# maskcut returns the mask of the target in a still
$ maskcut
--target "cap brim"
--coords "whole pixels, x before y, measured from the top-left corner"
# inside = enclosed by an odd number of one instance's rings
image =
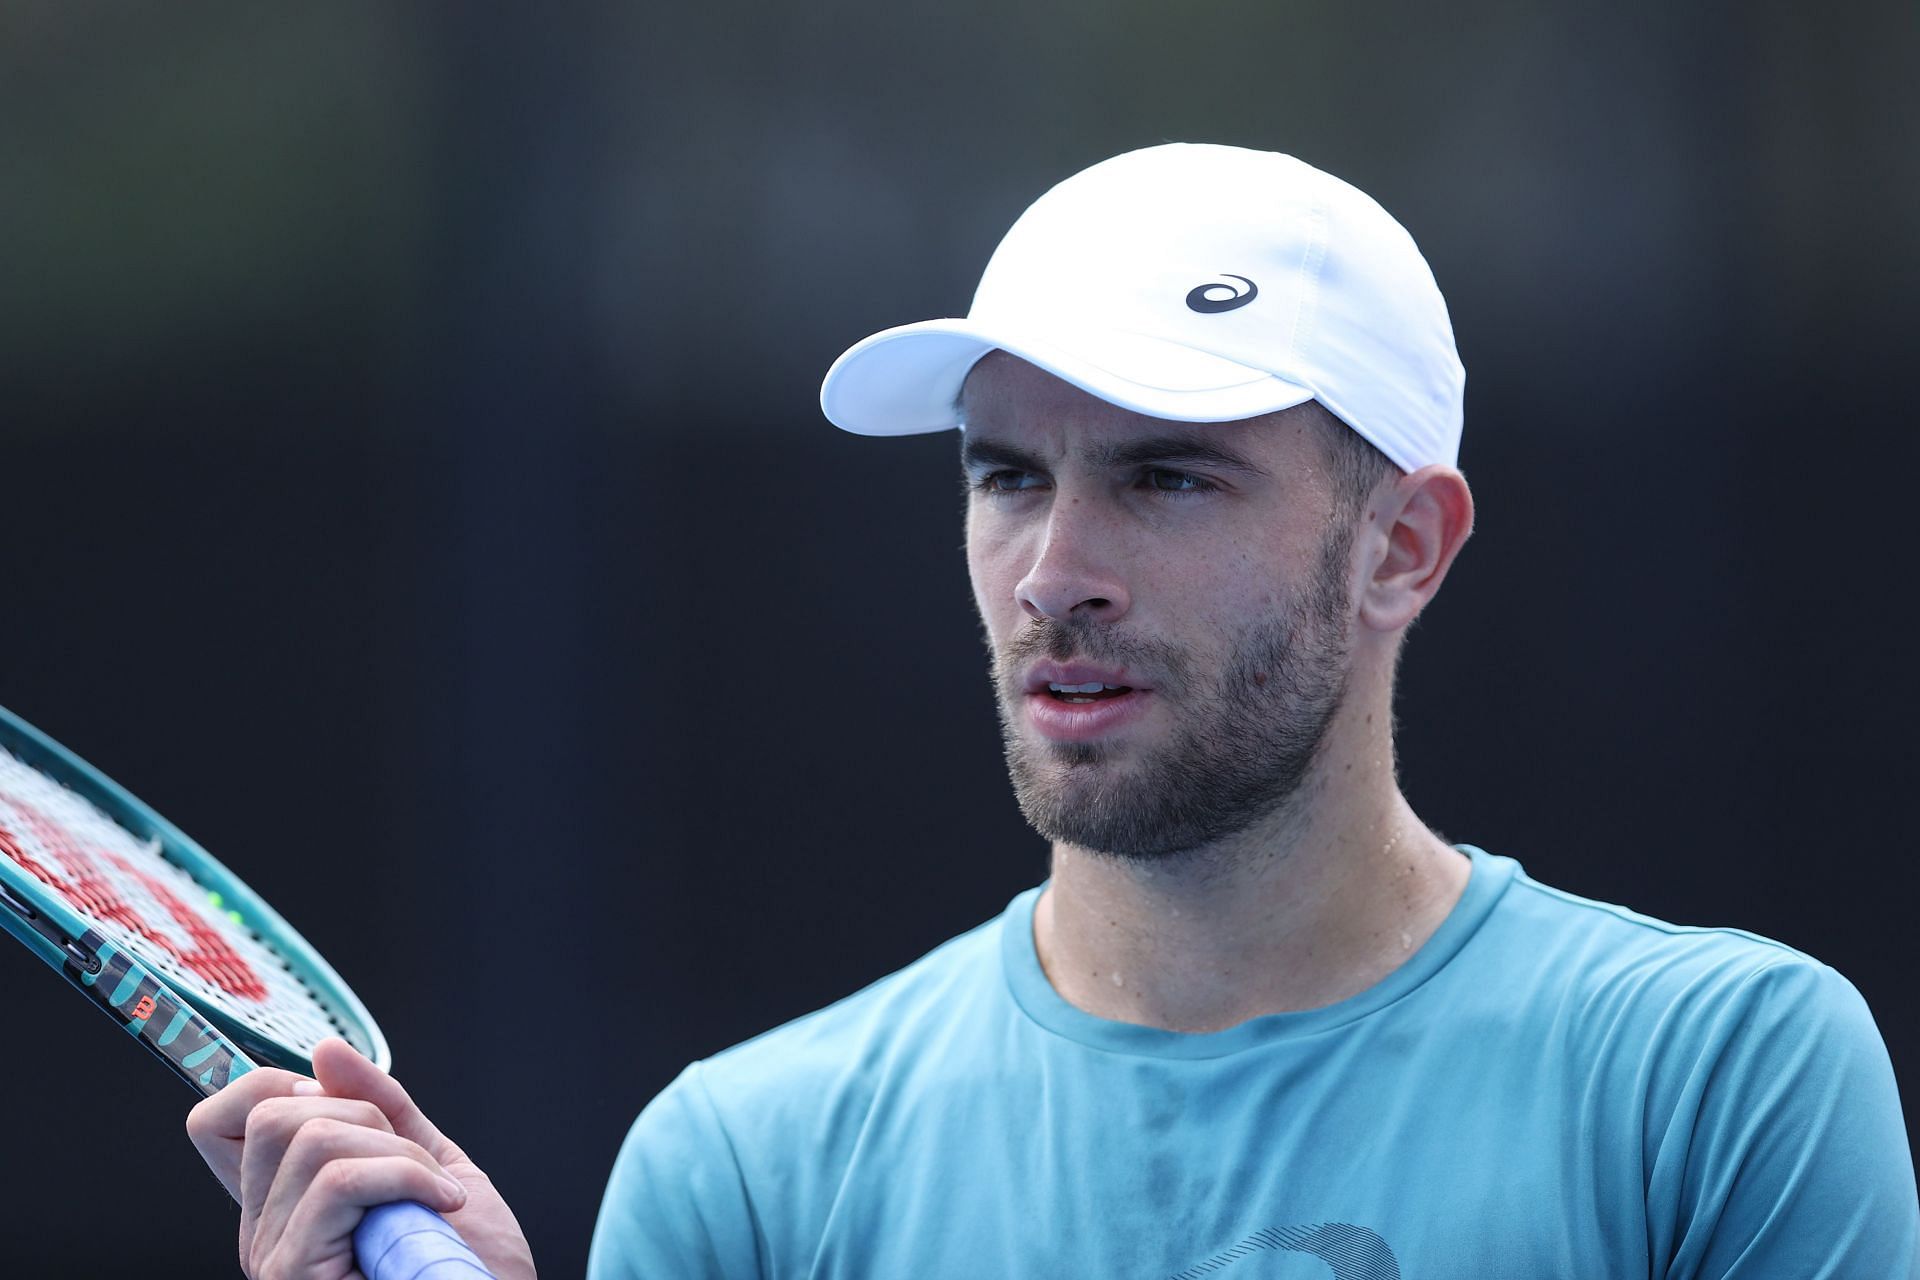
[[[939,319],[883,330],[852,346],[835,361],[822,383],[820,398],[824,415],[839,428],[862,435],[905,435],[951,429],[961,424],[957,401],[968,372],[988,351],[1005,350],[1105,401],[1148,416],[1190,422],[1239,420],[1290,408],[1314,397],[1312,390],[1251,367],[1163,339],[1117,330],[1084,330],[1041,338],[1013,327],[969,319]]]

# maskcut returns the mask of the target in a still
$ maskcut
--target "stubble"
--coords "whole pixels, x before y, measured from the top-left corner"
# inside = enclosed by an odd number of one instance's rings
[[[1135,862],[1169,859],[1213,844],[1275,814],[1298,796],[1345,693],[1349,651],[1347,569],[1352,530],[1343,529],[1326,537],[1313,573],[1271,613],[1243,629],[1218,673],[1199,672],[1187,650],[1114,624],[1035,620],[1023,626],[994,657],[994,676],[1008,767],[1023,815],[1045,838]],[[1104,743],[1047,743],[1020,732],[1023,670],[1040,659],[1089,661],[1153,674],[1153,691],[1178,719],[1173,738],[1134,761],[1122,763]]]

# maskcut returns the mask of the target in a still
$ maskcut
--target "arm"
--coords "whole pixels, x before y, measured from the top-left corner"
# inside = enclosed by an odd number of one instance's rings
[[[204,1160],[241,1205],[238,1260],[251,1280],[335,1280],[355,1274],[351,1236],[365,1208],[397,1200],[417,1200],[445,1216],[501,1280],[533,1280],[534,1266],[518,1224],[484,1173],[426,1119],[399,1084],[340,1041],[326,1041],[314,1051],[315,1080],[272,1068],[251,1071],[193,1109],[186,1127]]]

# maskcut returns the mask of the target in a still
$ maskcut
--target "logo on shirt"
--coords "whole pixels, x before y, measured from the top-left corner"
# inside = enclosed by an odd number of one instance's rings
[[[1247,287],[1242,292],[1231,285],[1212,282],[1197,286],[1186,295],[1186,305],[1197,313],[1213,314],[1231,311],[1251,303],[1258,295],[1258,286],[1246,277],[1229,273],[1222,273],[1224,279],[1241,281]]]
[[[1258,1252],[1291,1252],[1312,1255],[1330,1266],[1333,1280],[1400,1280],[1401,1272],[1393,1252],[1378,1234],[1366,1228],[1346,1223],[1326,1223],[1269,1229],[1253,1233],[1227,1249],[1174,1274],[1167,1280],[1200,1280]]]

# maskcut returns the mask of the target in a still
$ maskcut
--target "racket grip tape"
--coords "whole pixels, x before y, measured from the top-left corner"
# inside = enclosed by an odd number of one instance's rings
[[[354,1234],[354,1249],[359,1268],[367,1280],[493,1280],[492,1275],[449,1223],[433,1211],[415,1201],[400,1201],[374,1207],[366,1212]]]

